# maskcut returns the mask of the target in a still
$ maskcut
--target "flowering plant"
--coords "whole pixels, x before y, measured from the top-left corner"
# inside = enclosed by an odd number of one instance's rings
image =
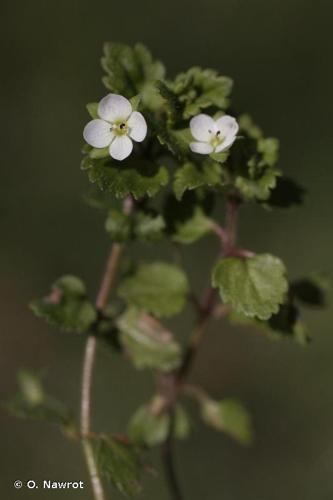
[[[251,444],[253,437],[251,417],[241,402],[233,399],[214,400],[202,387],[188,383],[188,377],[209,321],[228,321],[257,329],[271,338],[279,338],[306,344],[310,337],[302,316],[302,307],[324,304],[324,286],[318,275],[291,281],[282,259],[268,253],[258,253],[237,244],[239,214],[249,203],[256,203],[266,210],[289,207],[302,203],[305,190],[277,167],[279,143],[275,138],[267,137],[247,114],[239,114],[231,104],[232,80],[212,70],[194,67],[172,79],[167,78],[163,64],[155,59],[143,45],[130,46],[107,42],[101,64],[105,72],[103,82],[109,93],[100,100],[87,105],[91,120],[85,125],[82,169],[97,189],[89,198],[90,203],[99,206],[105,214],[105,228],[111,239],[111,250],[96,300],[91,302],[82,279],[71,275],[63,276],[52,285],[50,293],[30,304],[34,313],[59,329],[81,334],[86,343],[83,365],[80,422],[76,424],[67,408],[47,395],[37,377],[28,371],[19,374],[20,392],[8,407],[17,415],[48,419],[59,424],[69,437],[81,441],[90,475],[94,500],[106,499],[102,477],[109,479],[114,487],[125,494],[135,494],[141,490],[141,477],[147,470],[147,453],[151,447],[160,445],[171,495],[176,500],[182,498],[173,458],[173,441],[190,436],[191,428],[184,400],[192,397],[204,423],[227,434],[243,445]],[[129,419],[127,436],[120,436],[116,433],[96,433],[91,428],[91,403],[92,381],[97,342],[105,342],[139,370],[149,370],[155,375],[156,391]],[[216,237],[216,260],[204,263],[211,284],[194,288],[178,256],[186,255],[187,247],[210,234]],[[171,263],[158,258],[151,262],[134,262],[129,266],[118,266],[128,246],[151,244],[162,241],[176,249],[178,258]],[[193,309],[194,327],[184,346],[162,321],[184,311],[188,303]],[[221,223],[217,206],[225,211],[224,219]]]

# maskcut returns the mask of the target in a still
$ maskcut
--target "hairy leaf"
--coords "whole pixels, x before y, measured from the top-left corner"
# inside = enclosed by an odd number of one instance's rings
[[[266,320],[273,314],[278,312],[279,306],[283,301],[288,288],[288,284],[285,276],[286,272],[285,266],[280,259],[268,254],[263,254],[248,258],[236,258],[232,257],[223,259],[218,262],[213,272],[213,286],[219,288],[220,294],[223,301],[232,305],[236,311],[243,313],[247,316]]]
[[[181,348],[173,339],[172,334],[159,322],[150,316],[144,313],[140,313],[134,309],[129,309],[118,319],[118,326],[121,332],[120,341],[132,359],[136,367],[140,369],[144,368],[157,369],[163,371],[168,371],[177,368],[181,362]]]
[[[82,162],[81,168],[87,171],[89,179],[92,183],[96,183],[101,190],[111,193],[117,198],[123,198],[131,194],[137,199],[147,196],[153,196],[164,186],[168,183],[168,170],[163,166],[157,166],[148,161],[141,159],[130,158],[121,163],[113,161],[109,158],[103,159],[93,159],[86,155]]]
[[[207,217],[199,207],[198,207],[192,217],[186,221],[182,223],[177,224],[176,231],[173,236],[173,240],[178,243],[185,244],[191,244],[199,239],[211,231],[212,223],[211,219]]]
[[[97,465],[100,474],[108,479],[116,489],[123,494],[131,496],[136,495],[141,492],[141,479],[143,466],[140,455],[136,447],[131,444],[124,442],[110,436],[103,436],[92,440],[94,447]]]
[[[251,419],[247,411],[240,402],[233,400],[228,400],[216,401],[209,399],[203,399],[201,404],[202,418],[207,424],[220,431],[224,432],[232,437],[242,444],[247,445],[251,444],[253,439],[253,432],[251,423]]]
[[[36,373],[26,370],[22,370],[18,373],[19,391],[14,398],[5,405],[8,411],[15,416],[22,418],[29,418],[39,420],[44,420],[60,426],[64,432],[68,434],[74,432],[74,425],[71,413],[63,404],[52,397],[45,394],[39,377]]]
[[[50,294],[44,298],[33,301],[30,305],[33,312],[39,317],[45,319],[48,323],[65,331],[71,331],[79,333],[87,332],[95,321],[97,317],[96,311],[92,303],[87,299],[85,286],[81,280],[75,276],[67,275],[56,281],[53,285]]]
[[[212,69],[203,69],[199,67],[193,67],[186,72],[178,75],[174,81],[163,82],[164,84],[161,90],[162,95],[165,99],[172,115],[175,109],[180,110],[185,121],[199,113],[206,108],[213,106],[219,109],[225,109],[229,103],[229,98],[232,88],[232,81],[229,77],[222,76]]]
[[[131,221],[129,216],[119,211],[115,210],[110,210],[106,219],[105,228],[107,232],[111,237],[113,241],[118,242],[122,242],[126,241],[130,239],[132,230],[131,225]]]
[[[186,276],[182,270],[173,265],[161,262],[157,262],[150,264],[143,264],[139,267],[134,275],[124,280],[119,289],[119,295],[130,305],[151,313],[158,317],[171,316],[181,311],[185,304],[188,288],[188,284]]]
[[[162,215],[158,215],[141,212],[139,212],[135,220],[135,225],[134,229],[135,235],[138,239],[148,241],[154,241],[161,238],[163,235],[165,227],[165,223],[164,219]]]
[[[163,65],[160,61],[154,60],[151,54],[145,46],[141,44],[137,44],[133,48],[124,44],[108,42],[104,46],[104,55],[102,59],[102,66],[107,75],[103,79],[104,85],[113,92],[124,95],[129,98],[139,95],[141,97],[143,105],[150,110],[156,110],[161,104],[161,98],[155,86],[155,81],[164,78],[165,73],[165,69]]]
[[[181,168],[176,170],[173,188],[177,199],[180,200],[186,190],[192,190],[202,186],[208,186],[223,185],[222,168],[219,163],[207,161],[200,166],[189,162],[184,164]]]
[[[151,405],[142,405],[135,413],[131,419],[129,425],[129,435],[135,442],[149,446],[153,446],[161,443],[165,441],[168,435],[170,426],[170,417],[167,412],[156,413],[154,410],[154,401]],[[186,413],[182,406],[178,405],[177,406],[174,417],[174,438],[183,439],[187,437],[190,431],[190,424]]]

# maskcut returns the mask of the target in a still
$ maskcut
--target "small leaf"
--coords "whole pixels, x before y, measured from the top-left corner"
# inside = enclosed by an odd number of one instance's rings
[[[155,195],[164,186],[168,183],[168,172],[165,166],[157,166],[148,161],[142,159],[128,158],[123,163],[113,161],[109,158],[105,159],[93,159],[87,156],[82,161],[81,168],[87,171],[89,179],[92,183],[96,183],[101,190],[112,194],[117,198],[123,198],[131,194],[137,199],[141,198],[147,195],[151,197]]]
[[[228,158],[229,154],[229,151],[225,151],[227,152],[216,153],[212,153],[209,155],[211,159],[219,163],[225,163]]]
[[[113,92],[123,95],[129,98],[139,95],[144,106],[153,111],[157,109],[161,106],[162,102],[161,98],[155,86],[155,81],[164,78],[165,73],[165,69],[163,65],[160,61],[154,60],[151,54],[146,47],[141,44],[136,44],[133,48],[125,44],[108,42],[104,45],[104,55],[102,59],[102,66],[107,75],[103,78],[104,85]]]
[[[220,431],[222,431],[229,435],[243,445],[248,445],[252,443],[253,439],[253,433],[250,416],[242,404],[238,401],[230,400],[215,401],[210,399],[203,399],[201,404],[202,418],[207,424]]]
[[[232,257],[223,259],[218,262],[213,272],[213,286],[219,288],[220,294],[223,301],[232,305],[236,311],[240,312],[250,317],[257,317],[264,320],[269,318],[273,313],[277,313],[288,289],[288,284],[285,276],[286,272],[285,266],[280,259],[268,254],[261,254],[253,257],[241,259]]]
[[[159,322],[150,316],[144,313],[140,313],[134,309],[129,309],[118,319],[118,326],[121,332],[120,341],[132,359],[136,367],[140,369],[144,368],[157,369],[163,371],[169,371],[178,367],[181,362],[181,350],[179,345],[174,341],[171,333]]]
[[[218,163],[212,162],[206,162],[201,166],[196,165],[193,163],[186,163],[181,168],[176,171],[173,188],[177,199],[180,200],[186,190],[192,190],[202,186],[208,186],[223,185],[222,172],[222,168]]]
[[[164,122],[158,124],[157,131],[157,137],[161,145],[166,146],[167,149],[180,160],[182,160],[187,157],[190,153],[189,147],[192,137],[189,128],[181,129],[173,129],[167,126],[168,125]]]
[[[133,496],[141,492],[141,488],[142,464],[140,455],[136,447],[116,439],[110,436],[104,436],[92,440],[95,452],[97,465],[100,474],[107,478],[118,491],[125,495]]]
[[[229,103],[229,98],[232,88],[232,81],[230,78],[220,75],[215,71],[211,69],[203,69],[199,67],[192,67],[187,72],[179,74],[173,82],[168,82],[168,88],[177,96],[179,101],[182,105],[182,112],[183,118],[187,120],[198,113],[202,110],[209,107],[214,106],[221,110],[226,109]]]
[[[166,225],[166,232],[169,234],[173,234],[177,232],[177,227],[185,223],[194,217],[195,214],[198,209],[202,211],[202,213],[209,216],[213,211],[215,203],[215,193],[207,190],[198,188],[198,189],[190,191],[186,191],[179,202],[173,194],[166,197],[163,209],[163,214]]]
[[[169,414],[165,412],[159,413],[154,412],[154,400],[152,404],[141,406],[135,413],[131,419],[129,425],[129,435],[136,443],[145,445],[150,447],[164,442],[168,436],[170,425],[170,418]],[[190,424],[187,415],[182,406],[177,405],[174,418],[175,418],[174,427],[174,436],[179,439],[183,439],[187,437],[190,431]]]
[[[179,223],[176,227],[176,231],[172,238],[175,242],[185,244],[190,244],[196,241],[211,231],[212,223],[211,219],[207,217],[198,206],[192,218],[183,223]]]
[[[133,96],[135,97],[130,98],[131,106],[132,104],[132,109],[133,111],[137,111],[139,108],[141,102],[141,98],[140,95]]]
[[[240,176],[236,176],[235,185],[236,187],[246,199],[250,200],[254,199],[263,200],[267,200],[270,196],[271,192],[275,187],[277,183],[277,177],[282,174],[279,170],[272,168],[267,168],[261,176],[255,179],[252,179]]]
[[[182,105],[177,96],[171,89],[167,83],[163,81],[157,81],[156,85],[157,89],[161,96],[164,100],[166,105],[167,112],[172,123],[176,122],[181,119],[182,111]]]
[[[51,397],[45,394],[39,377],[34,372],[26,370],[21,370],[18,374],[18,379],[20,390],[12,400],[8,402],[5,406],[10,413],[17,417],[24,418],[28,418],[47,421],[60,426],[66,434],[72,434],[75,429],[71,413],[62,403]]]
[[[30,306],[35,315],[44,319],[51,325],[56,326],[65,331],[71,331],[79,333],[87,332],[96,320],[97,316],[96,311],[91,302],[87,299],[85,286],[81,280],[75,276],[67,275],[56,281],[52,287],[50,294],[44,298],[33,301]]]
[[[134,275],[124,280],[118,291],[119,295],[130,305],[151,313],[158,317],[171,316],[180,312],[185,305],[188,288],[188,284],[186,276],[182,270],[173,265],[161,262],[157,262],[150,264],[143,264],[139,267]]]
[[[140,212],[136,216],[135,223],[134,232],[136,237],[141,240],[148,241],[154,241],[161,238],[163,236],[165,227],[165,222],[162,215],[153,215],[148,213]]]
[[[98,111],[98,103],[94,102],[92,103],[88,103],[86,106],[88,112],[92,119],[96,119],[99,118]]]
[[[129,216],[119,211],[115,210],[110,210],[106,219],[105,228],[107,232],[111,237],[114,242],[123,242],[128,240],[131,236],[131,222]]]

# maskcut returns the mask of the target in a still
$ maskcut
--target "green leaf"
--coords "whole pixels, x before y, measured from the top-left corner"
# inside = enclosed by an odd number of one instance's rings
[[[202,186],[208,186],[223,185],[222,168],[218,163],[208,161],[200,166],[189,162],[184,164],[181,168],[176,171],[173,188],[177,199],[180,200],[186,190],[192,190]]]
[[[5,405],[8,411],[16,417],[24,418],[28,418],[47,421],[60,426],[67,434],[73,433],[74,429],[74,425],[71,413],[62,403],[51,397],[45,394],[39,376],[35,373],[28,370],[22,370],[18,373],[19,391],[14,398]]]
[[[277,182],[277,178],[282,174],[279,170],[272,168],[267,168],[264,172],[259,178],[255,179],[250,179],[245,177],[239,176],[236,177],[235,184],[236,187],[247,200],[251,200],[255,199],[262,200],[267,200],[271,194],[271,190],[275,189]]]
[[[136,495],[141,492],[141,479],[143,466],[141,460],[140,454],[135,446],[119,440],[110,436],[103,436],[92,440],[96,457],[97,467],[101,475],[111,482],[116,489],[123,494],[131,496]]]
[[[158,317],[169,316],[175,315],[181,311],[185,304],[188,291],[188,282],[186,276],[182,270],[173,265],[161,262],[149,264],[142,264],[137,270],[134,275],[124,280],[119,289],[118,293],[128,304],[153,314]]]
[[[179,345],[173,339],[172,335],[163,325],[153,318],[145,313],[141,313],[134,309],[129,309],[120,317],[117,323],[121,333],[120,340],[122,344],[132,359],[136,367],[141,369],[145,368],[156,369],[163,371],[169,371],[178,367],[181,362],[181,350]]]
[[[131,419],[129,425],[129,436],[134,442],[151,447],[164,442],[168,436],[170,425],[170,417],[168,413],[164,412],[157,413],[154,409],[155,401],[153,400],[151,404],[142,406],[137,410]],[[190,425],[188,417],[182,406],[177,405],[174,418],[175,418],[174,427],[174,438],[183,439],[187,437],[190,431]]]
[[[243,259],[231,257],[220,260],[217,264],[213,272],[213,286],[218,287],[222,299],[225,303],[229,303],[238,311],[250,317],[257,317],[264,320],[268,319],[271,315],[278,312],[279,305],[282,304],[288,289],[288,283],[285,276],[286,272],[285,266],[280,259],[268,254],[263,254]]]
[[[229,105],[229,98],[232,88],[232,81],[229,77],[222,76],[212,69],[203,69],[199,67],[193,67],[186,72],[179,74],[173,82],[167,82],[168,90],[176,95],[181,106],[183,118],[187,120],[191,117],[198,114],[203,109],[213,106],[223,110]],[[166,100],[169,104],[170,99]]]
[[[192,139],[191,133],[189,128],[181,129],[173,129],[167,126],[165,122],[158,124],[157,131],[157,137],[159,141],[162,146],[166,146],[167,149],[180,160],[184,159],[190,154],[190,150],[189,146]]]
[[[134,111],[138,111],[140,106],[141,100],[141,99],[140,95],[133,96],[135,97],[130,98],[130,101],[132,106],[132,110]]]
[[[213,212],[215,201],[215,193],[199,187],[198,189],[189,191],[187,189],[179,202],[173,194],[166,197],[163,209],[163,214],[166,224],[166,232],[172,235],[177,232],[178,226],[184,224],[195,216],[197,210],[200,209],[205,214],[209,216]]]
[[[75,276],[67,275],[56,281],[52,287],[50,294],[44,298],[33,301],[30,306],[33,312],[38,316],[46,320],[49,324],[57,327],[65,331],[71,331],[79,333],[87,332],[96,320],[97,316],[95,308],[87,298],[85,286],[81,280]]]
[[[274,138],[264,138],[261,130],[253,122],[249,116],[244,115],[239,117],[240,131],[240,139],[236,141],[230,151],[228,162],[229,171],[234,181],[234,186],[239,190],[241,195],[244,199],[249,201],[254,200],[260,201],[267,200],[270,196],[272,190],[276,187],[277,179],[282,173],[275,167],[278,157],[279,141]]]
[[[278,159],[279,147],[279,141],[275,138],[262,138],[258,140],[258,151],[261,155],[261,161],[262,165],[266,165],[272,168],[276,163]]]
[[[209,399],[203,399],[201,408],[203,420],[210,426],[229,435],[243,445],[248,445],[252,443],[253,439],[253,433],[251,419],[247,411],[240,402],[233,400],[228,400],[216,401]]]
[[[88,112],[92,119],[96,119],[99,118],[98,111],[98,103],[94,102],[92,103],[88,103],[86,106]]]
[[[157,166],[148,161],[141,159],[130,158],[121,163],[113,161],[110,158],[106,159],[92,159],[87,156],[82,161],[81,168],[87,171],[89,179],[92,183],[96,183],[101,190],[112,194],[117,198],[124,198],[130,194],[136,199],[142,198],[146,195],[152,197],[164,186],[168,183],[168,172],[165,166]]]
[[[192,218],[183,223],[179,223],[176,227],[176,231],[172,238],[175,242],[183,244],[190,244],[196,241],[211,231],[212,223],[211,219],[207,217],[198,206]]]
[[[103,82],[106,87],[113,92],[124,95],[129,98],[139,95],[142,100],[143,106],[151,110],[155,110],[161,106],[162,101],[155,85],[155,81],[164,78],[165,73],[165,69],[163,65],[160,61],[154,60],[148,49],[141,44],[137,44],[133,48],[124,44],[108,42],[104,46],[104,55],[102,59],[102,66],[106,73]]]
[[[212,153],[209,155],[211,159],[222,164],[223,163],[225,163],[229,156],[229,151],[225,151],[227,152],[213,153]]]
[[[129,216],[119,211],[115,210],[111,210],[108,214],[106,221],[105,226],[107,232],[111,237],[113,241],[118,242],[123,242],[128,240],[131,236],[131,221]]]
[[[158,215],[141,212],[139,212],[136,217],[135,222],[134,232],[136,237],[141,240],[148,241],[154,241],[161,238],[163,236],[165,227],[165,223],[164,219],[162,215]]]
[[[166,82],[161,81],[157,81],[156,85],[159,92],[161,96],[164,100],[166,105],[167,112],[169,116],[171,123],[174,123],[181,119],[182,113],[182,105],[179,100],[177,95],[173,92]]]

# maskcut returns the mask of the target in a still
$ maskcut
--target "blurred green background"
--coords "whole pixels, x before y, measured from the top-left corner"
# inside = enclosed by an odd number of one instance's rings
[[[21,366],[45,370],[48,391],[78,409],[83,338],[56,333],[32,316],[27,306],[29,300],[46,292],[52,280],[69,271],[85,279],[94,295],[110,244],[103,230],[103,217],[83,203],[80,195],[88,189],[86,177],[79,169],[82,129],[88,118],[84,104],[104,96],[99,62],[103,40],[130,42],[142,41],[166,64],[171,75],[194,64],[213,67],[235,79],[234,102],[238,109],[252,113],[268,135],[275,135],[282,140],[281,166],[287,174],[296,176],[308,189],[307,206],[289,211],[278,210],[272,213],[253,207],[242,214],[241,242],[253,250],[270,251],[284,258],[293,278],[317,269],[332,274],[332,194],[331,135],[333,78],[331,24],[333,5],[329,0],[255,0],[157,1],[56,0],[13,0],[2,5],[0,104],[1,113],[2,173],[0,188],[0,215],[2,224],[1,265],[1,333],[0,372],[1,398],[7,398],[16,390],[15,373]],[[234,396],[243,400],[252,412],[257,438],[253,448],[243,449],[224,436],[204,428],[194,419],[193,438],[177,446],[177,460],[186,500],[295,500],[329,500],[333,498],[333,338],[331,334],[331,310],[314,312],[308,315],[314,342],[306,349],[284,342],[278,344],[252,332],[235,330],[224,324],[212,324],[191,376],[216,397]],[[90,488],[71,492],[14,490],[12,484],[15,479],[88,480],[80,448],[69,442],[50,425],[18,420],[1,415],[0,499],[91,499]],[[138,374],[123,359],[100,349],[95,377],[94,428],[120,432],[139,403],[150,396],[151,382],[147,374]],[[214,239],[195,245],[186,265],[196,262],[195,283],[205,283],[204,276],[214,254]],[[162,476],[146,478],[143,499],[168,499]],[[143,248],[143,253],[154,256],[155,247]],[[185,325],[177,323],[178,331],[185,336]],[[110,489],[109,498],[120,498]]]

